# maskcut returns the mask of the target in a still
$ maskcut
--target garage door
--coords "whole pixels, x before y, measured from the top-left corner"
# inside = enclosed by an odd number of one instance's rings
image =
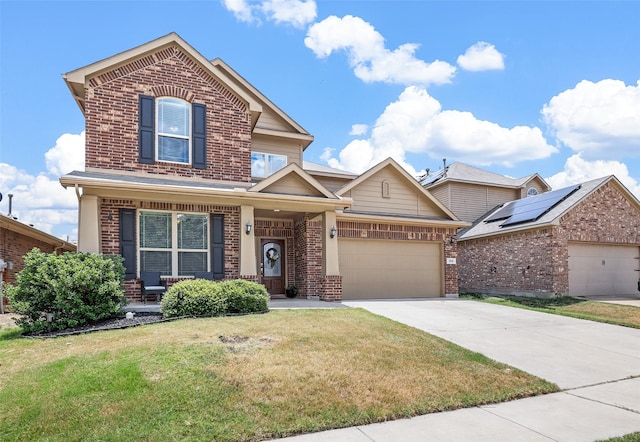
[[[343,277],[343,299],[390,298],[439,297],[443,292],[442,247],[441,243],[422,243],[407,241],[339,239],[339,261],[340,271]]]
[[[603,245],[569,244],[569,292],[571,296],[592,295],[621,295],[638,294],[638,280],[640,276],[640,248],[636,246],[619,246]]]

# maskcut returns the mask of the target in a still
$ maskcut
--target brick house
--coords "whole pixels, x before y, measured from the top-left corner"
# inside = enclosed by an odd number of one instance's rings
[[[470,292],[548,297],[567,295],[575,296],[590,295],[639,295],[640,286],[640,201],[624,187],[616,177],[609,176],[522,200],[510,202],[484,216],[471,227],[462,231],[458,239],[460,292]]]
[[[195,271],[211,271],[216,279],[242,278],[263,283],[272,296],[280,296],[288,284],[296,284],[301,296],[316,296],[324,300],[385,297],[432,297],[458,294],[455,242],[450,239],[465,225],[390,158],[359,176],[305,161],[302,156],[314,137],[220,59],[207,60],[174,32],[161,38],[68,73],[63,76],[86,121],[86,170],[74,171],[60,178],[62,186],[75,188],[79,196],[79,251],[121,255],[125,257],[127,297],[135,301],[140,295],[138,275],[144,270],[159,271],[169,283],[192,277]]]
[[[76,251],[75,245],[23,223],[9,216],[0,215],[0,258],[7,263],[12,263],[2,273],[3,282],[7,282],[13,284],[16,282],[16,276],[24,267],[24,255],[35,247],[46,253],[60,253]]]
[[[480,217],[497,206],[513,200],[520,199],[546,192],[552,189],[541,176],[536,173],[520,178],[513,178],[505,176],[459,162],[455,162],[434,173],[423,178],[421,182],[426,189],[461,220],[469,222],[473,222]]]

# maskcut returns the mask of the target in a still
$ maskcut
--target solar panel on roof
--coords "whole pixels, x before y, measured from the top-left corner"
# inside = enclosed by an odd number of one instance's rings
[[[527,198],[523,200],[516,201],[516,203],[523,202],[515,206],[511,214],[499,227],[504,227],[525,222],[534,221],[546,213],[581,187],[580,185],[569,187]]]
[[[484,220],[487,223],[491,222],[505,219],[509,217],[513,214],[513,207],[514,207],[512,203],[508,203],[504,205],[488,218]]]

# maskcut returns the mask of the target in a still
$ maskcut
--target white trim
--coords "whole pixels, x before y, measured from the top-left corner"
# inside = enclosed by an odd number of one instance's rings
[[[162,96],[155,99],[155,150],[155,157],[158,162],[167,163],[186,165],[192,165],[192,137],[193,113],[191,103],[178,97],[170,96]],[[159,104],[166,99],[174,100],[185,104],[188,111],[188,119],[186,127],[188,131],[188,136],[177,135],[160,131],[160,119]],[[187,140],[187,152],[188,160],[187,162],[164,160],[159,158],[159,151],[160,137],[180,139]]]

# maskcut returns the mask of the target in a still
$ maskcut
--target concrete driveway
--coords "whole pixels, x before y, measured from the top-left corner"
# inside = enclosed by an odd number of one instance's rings
[[[352,307],[359,307],[427,332],[555,383],[563,389],[569,389],[624,379],[633,376],[640,376],[640,330],[509,307],[466,300],[439,300],[397,300],[347,301],[342,303]]]
[[[286,439],[297,442],[342,441],[346,442],[445,441],[593,441],[640,431],[640,330],[466,300],[400,300],[344,301],[347,306],[358,307],[425,331],[558,384],[563,392],[497,404],[426,415],[413,418],[304,435]]]

